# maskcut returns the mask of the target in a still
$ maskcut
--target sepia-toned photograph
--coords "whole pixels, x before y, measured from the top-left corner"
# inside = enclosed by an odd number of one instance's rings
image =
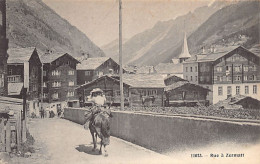
[[[0,0],[0,164],[260,164],[260,0],[254,0]]]

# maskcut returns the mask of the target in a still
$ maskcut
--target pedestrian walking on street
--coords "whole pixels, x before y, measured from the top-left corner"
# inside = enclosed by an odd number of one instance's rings
[[[42,106],[41,108],[40,113],[42,120],[44,117],[44,110]]]

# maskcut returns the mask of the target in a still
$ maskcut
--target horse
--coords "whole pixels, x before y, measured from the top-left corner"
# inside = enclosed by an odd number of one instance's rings
[[[97,135],[101,140],[99,152],[101,155],[102,153],[102,146],[104,147],[105,155],[106,156],[108,156],[106,148],[107,144],[108,146],[110,142],[110,124],[109,117],[113,117],[112,116],[111,112],[103,111],[96,113],[91,110],[92,117],[90,122],[89,125],[90,132],[92,136],[93,142],[94,147],[93,147],[92,151],[96,151],[95,150],[97,146]]]

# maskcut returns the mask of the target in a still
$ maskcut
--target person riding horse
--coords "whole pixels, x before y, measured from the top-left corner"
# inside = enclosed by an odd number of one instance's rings
[[[103,108],[105,104],[106,100],[105,95],[104,95],[102,90],[98,88],[96,89],[92,90],[88,99],[89,99],[93,102],[94,106],[92,109],[85,112],[85,116],[87,120],[86,124],[84,125],[85,129],[87,126],[90,130],[92,137],[94,146],[93,151],[94,151],[96,147],[97,137],[98,135],[101,140],[100,152],[101,155],[102,153],[102,145],[104,146],[105,152],[105,156],[109,155],[107,153],[106,146],[109,145],[110,129],[109,117],[112,117],[112,114],[104,109]]]
[[[88,100],[92,102],[93,106],[91,110],[91,112],[90,116],[88,112],[85,113],[85,117],[86,117],[88,123],[88,119],[89,121],[89,125],[93,123],[95,115],[96,115],[101,112],[104,111],[105,106],[104,106],[106,102],[106,98],[102,90],[98,88],[95,89],[94,89],[90,92],[90,96],[88,96]]]

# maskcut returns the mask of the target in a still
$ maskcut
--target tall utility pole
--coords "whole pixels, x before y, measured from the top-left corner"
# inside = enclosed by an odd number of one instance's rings
[[[123,72],[123,67],[122,69],[123,64],[122,59],[122,0],[119,0],[119,56],[120,72],[120,94],[121,106],[121,110],[124,110],[124,101],[123,86],[123,78],[122,80],[123,76],[122,78]]]

